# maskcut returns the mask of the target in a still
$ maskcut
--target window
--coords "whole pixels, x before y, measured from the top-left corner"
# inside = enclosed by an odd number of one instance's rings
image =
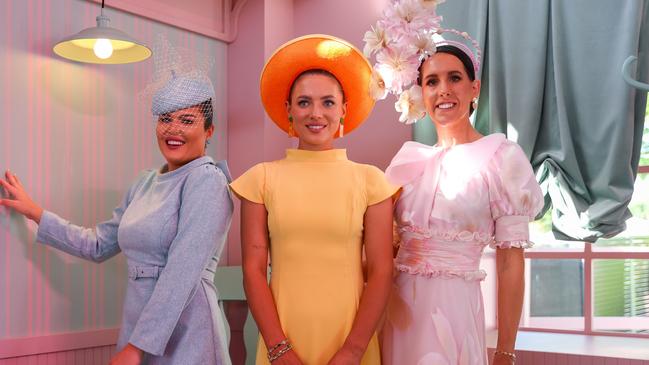
[[[649,104],[645,120],[640,166],[629,208],[634,216],[627,221],[627,230],[611,239],[600,240],[594,245],[577,242],[556,241],[551,233],[550,212],[530,226],[531,238],[536,244],[535,248],[526,252],[526,294],[521,322],[521,329],[545,331],[642,337],[649,337]]]

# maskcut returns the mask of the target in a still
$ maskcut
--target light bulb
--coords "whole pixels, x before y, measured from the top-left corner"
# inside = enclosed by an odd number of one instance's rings
[[[93,47],[94,54],[99,58],[101,59],[105,59],[109,58],[112,54],[113,52],[113,48],[110,40],[106,39],[97,39]]]

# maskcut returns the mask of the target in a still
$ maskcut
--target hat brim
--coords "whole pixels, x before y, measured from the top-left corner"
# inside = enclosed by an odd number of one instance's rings
[[[313,69],[323,69],[333,74],[339,81],[345,94],[347,105],[344,127],[345,134],[351,132],[363,122],[372,110],[374,102],[370,95],[369,88],[372,71],[371,65],[359,50],[349,43],[343,40],[332,36],[319,34],[313,34],[294,39],[279,47],[266,63],[262,72],[260,82],[260,89],[262,102],[267,113],[276,125],[287,133],[289,129],[289,122],[285,104],[288,98],[291,86],[298,75],[305,71]]]

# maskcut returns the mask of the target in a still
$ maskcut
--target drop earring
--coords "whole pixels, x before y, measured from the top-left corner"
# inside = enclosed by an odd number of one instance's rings
[[[289,122],[288,131],[288,137],[290,138],[295,136],[295,134],[293,128],[293,120],[292,116],[289,116],[288,118]]]
[[[478,105],[478,101],[477,97],[472,100],[472,104],[471,104],[473,109],[476,110],[477,110]]]
[[[340,118],[339,134],[339,138],[342,138],[344,134],[344,118]]]

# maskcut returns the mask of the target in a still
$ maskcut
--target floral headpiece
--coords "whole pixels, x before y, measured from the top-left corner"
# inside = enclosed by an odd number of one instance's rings
[[[417,83],[418,71],[422,61],[436,52],[436,47],[444,45],[452,45],[459,48],[469,56],[473,64],[476,75],[480,65],[481,52],[478,43],[466,33],[453,29],[446,29],[439,27],[443,17],[436,15],[436,7],[445,0],[393,0],[391,4],[384,12],[382,17],[364,36],[365,46],[363,51],[366,57],[370,58],[375,55],[376,59],[370,84],[370,94],[376,100],[384,100],[388,93],[397,94],[399,98],[394,107],[401,114],[399,121],[410,125],[426,115],[421,88]],[[462,42],[442,38],[443,33],[456,35],[471,43],[475,50],[475,54]]]

